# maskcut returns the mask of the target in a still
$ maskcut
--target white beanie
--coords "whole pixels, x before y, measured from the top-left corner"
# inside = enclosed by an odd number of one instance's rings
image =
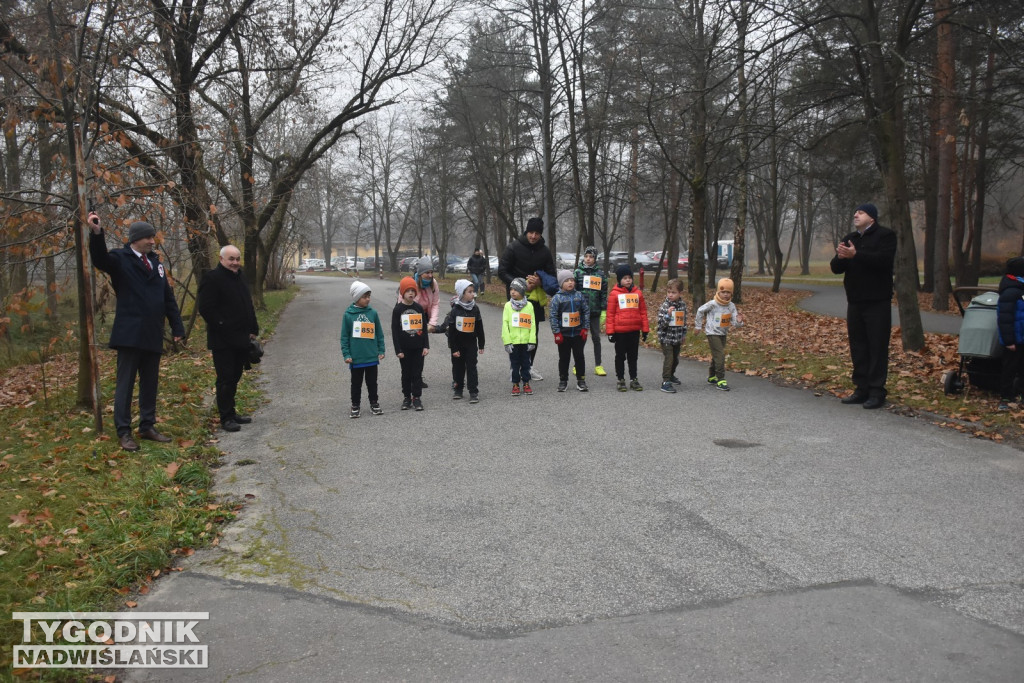
[[[461,300],[465,291],[469,287],[474,285],[470,280],[466,279],[460,279],[456,281],[454,286],[457,298]]]
[[[350,292],[353,302],[357,302],[362,296],[371,291],[371,288],[363,282],[357,280],[350,286]]]

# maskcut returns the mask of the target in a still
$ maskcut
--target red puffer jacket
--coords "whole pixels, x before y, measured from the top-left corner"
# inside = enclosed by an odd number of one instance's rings
[[[620,285],[616,285],[609,294],[607,306],[606,333],[612,335],[618,332],[631,332],[636,331],[649,332],[649,324],[646,303],[642,291],[635,287],[625,288]]]

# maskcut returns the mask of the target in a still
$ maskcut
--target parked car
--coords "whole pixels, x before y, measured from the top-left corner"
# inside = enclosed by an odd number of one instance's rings
[[[642,267],[646,271],[650,271],[656,269],[659,261],[644,252],[637,252],[634,257],[634,267]]]
[[[417,256],[410,256],[402,259],[399,264],[399,270],[402,272],[411,272],[414,270],[416,262],[421,258]]]
[[[355,270],[359,271],[367,269],[366,268],[365,258],[349,257],[346,260],[345,265],[346,269],[351,270]]]
[[[677,268],[684,271],[688,269],[688,257],[686,252],[681,252],[678,257],[677,264]],[[655,258],[661,260],[661,268],[668,268],[668,263],[667,254],[663,255],[662,252],[654,252]]]
[[[571,252],[557,252],[555,258],[557,268],[564,269],[574,269],[577,264],[575,253]]]
[[[448,271],[455,273],[468,273],[468,258],[459,257],[448,266]]]

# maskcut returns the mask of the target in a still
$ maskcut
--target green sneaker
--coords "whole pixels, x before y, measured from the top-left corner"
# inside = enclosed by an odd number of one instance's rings
[[[623,379],[618,379],[617,382],[616,387],[618,391],[623,392],[628,391],[625,380]]]
[[[708,383],[714,385],[718,383],[718,378],[715,376],[709,376],[707,380]]]
[[[643,391],[643,388],[638,379],[632,379],[630,383],[630,388],[634,391]]]
[[[730,389],[728,385],[726,380],[723,379],[717,382],[716,386],[719,390],[724,391],[729,391]]]

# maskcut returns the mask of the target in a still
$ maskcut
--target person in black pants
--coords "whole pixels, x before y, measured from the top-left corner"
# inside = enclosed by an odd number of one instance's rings
[[[854,231],[845,236],[838,245],[830,266],[833,273],[844,275],[844,286],[848,300],[847,319],[848,336],[853,369],[852,380],[855,386],[855,392],[841,400],[845,404],[862,404],[865,409],[876,409],[885,405],[888,364],[888,352],[891,329],[894,262],[897,246],[897,236],[893,231],[879,225],[877,208],[871,203],[858,205],[853,218]]]
[[[132,435],[131,407],[135,382],[138,377],[140,419],[138,436],[143,439],[165,443],[172,440],[155,429],[160,357],[163,353],[165,320],[170,321],[174,342],[181,341],[185,334],[183,322],[165,268],[154,251],[156,243],[156,229],[149,222],[137,221],[129,226],[127,246],[108,251],[98,215],[92,211],[87,218],[91,232],[89,246],[93,265],[110,276],[111,284],[118,299],[109,345],[118,351],[114,403],[114,421],[121,447],[128,451],[139,451],[139,446]]]
[[[528,222],[523,234],[507,246],[499,260],[498,277],[506,285],[506,298],[510,298],[510,287],[513,280],[518,277],[527,281],[527,297],[534,309],[535,319],[538,324],[545,320],[545,307],[548,302],[548,294],[555,295],[557,288],[545,293],[538,271],[548,273],[554,285],[556,272],[553,256],[543,237],[544,221],[539,217],[532,217]],[[543,379],[533,362],[537,354],[536,345],[531,352],[531,374],[533,379],[538,381]]]
[[[1000,395],[998,410],[1005,411],[1010,409],[1009,403],[1015,403],[1024,385],[1024,363],[1021,358],[1024,354],[1024,258],[1016,257],[1008,260],[1006,266],[1006,273],[999,283],[999,295],[997,307],[997,320],[998,338],[1003,348],[1001,364]]]
[[[218,266],[204,274],[198,292],[198,309],[207,326],[207,346],[211,350],[216,374],[216,402],[223,430],[236,433],[242,424],[251,423],[251,417],[237,413],[235,399],[238,384],[243,372],[249,365],[249,353],[251,342],[260,332],[249,288],[241,272],[241,255],[239,250],[230,244],[220,249],[220,260]]]

